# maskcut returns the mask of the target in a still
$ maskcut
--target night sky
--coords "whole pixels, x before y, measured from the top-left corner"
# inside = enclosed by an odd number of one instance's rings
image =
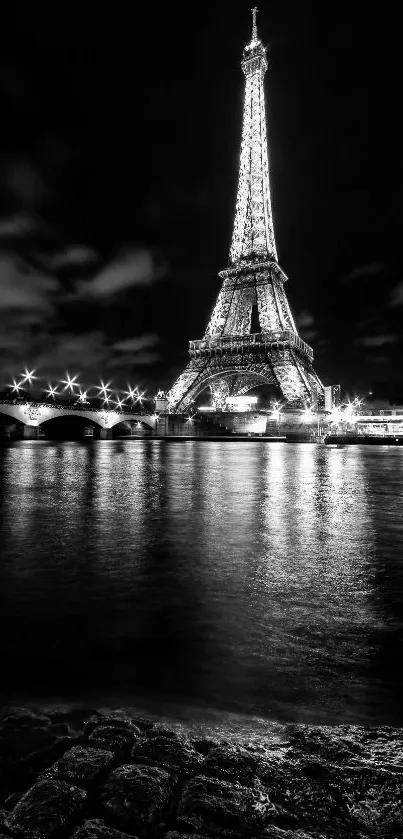
[[[169,387],[186,362],[188,339],[202,338],[221,284],[216,272],[227,265],[235,204],[244,83],[239,60],[251,32],[250,3],[65,3],[52,3],[14,2],[3,15],[1,40],[0,313],[0,384],[5,384],[26,365],[53,382],[67,370],[87,385],[101,377],[148,388]],[[316,369],[325,384],[340,382],[351,395],[385,387],[403,397],[401,316],[403,311],[402,232],[401,31],[397,5],[342,2],[331,4],[273,0],[259,5],[259,33],[268,50],[270,65],[265,78],[274,225],[280,264],[290,279],[285,288],[301,334],[314,348]]]

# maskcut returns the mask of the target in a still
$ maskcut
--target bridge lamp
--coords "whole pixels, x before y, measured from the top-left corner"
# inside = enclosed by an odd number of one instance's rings
[[[124,408],[124,404],[123,400],[119,399],[117,396],[115,404],[118,410],[122,410],[123,406]]]
[[[12,388],[12,392],[16,392],[18,395],[20,390],[22,386],[22,382],[18,384],[15,379],[14,377],[13,379],[13,384],[12,386],[10,385]]]
[[[279,421],[280,415],[280,410],[278,406],[275,406],[272,410],[272,418],[276,420],[277,421]]]
[[[138,389],[136,388],[132,388],[128,383],[128,391],[125,391],[126,396],[134,401],[138,396]]]
[[[29,387],[34,379],[38,379],[38,377],[34,375],[35,371],[36,370],[28,371],[26,368],[24,374],[21,374],[22,377],[20,385],[21,383],[21,386],[24,382],[28,382]]]
[[[57,386],[53,387],[52,387],[50,383],[48,383],[48,389],[44,391],[48,396],[54,399],[55,399],[58,394]]]
[[[79,401],[82,402],[87,402],[88,400],[87,391],[82,391],[80,388],[79,397]]]
[[[113,383],[111,381],[109,382],[105,385],[102,379],[100,381],[100,386],[95,386],[97,390],[99,390],[100,391],[99,396],[104,398],[103,399],[105,400],[109,398],[108,396],[108,392],[111,392],[111,387],[109,386]]]
[[[62,380],[61,383],[65,385],[64,390],[63,388],[64,391],[69,390],[70,393],[74,393],[74,387],[79,387],[79,385],[76,381],[78,374],[77,374],[72,377],[67,373],[66,374],[66,380]]]

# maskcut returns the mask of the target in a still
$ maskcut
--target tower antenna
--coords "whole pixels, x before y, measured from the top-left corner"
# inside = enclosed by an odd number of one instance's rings
[[[256,6],[251,9],[252,13],[253,20],[252,31],[252,42],[257,42],[258,40],[257,23],[256,18],[258,11],[258,6],[257,8]]]

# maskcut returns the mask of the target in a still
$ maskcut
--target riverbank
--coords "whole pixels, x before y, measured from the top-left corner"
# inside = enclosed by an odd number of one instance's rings
[[[403,834],[403,730],[389,727],[317,726],[262,722],[257,733],[241,734],[230,727],[202,730],[140,713],[76,708],[28,708],[4,707],[0,714],[0,833],[1,837],[39,839],[73,836],[77,839],[122,839],[128,837],[176,839],[211,837],[241,839],[295,839],[397,837]]]

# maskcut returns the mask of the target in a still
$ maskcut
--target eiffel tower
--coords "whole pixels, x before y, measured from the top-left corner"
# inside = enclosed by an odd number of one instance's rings
[[[266,384],[274,387],[284,403],[290,406],[315,408],[323,402],[324,388],[313,367],[313,349],[299,337],[290,309],[284,287],[287,277],[278,265],[271,206],[263,79],[267,68],[266,50],[258,35],[256,20],[257,9],[253,8],[252,39],[243,51],[242,68],[245,78],[245,91],[239,176],[234,225],[228,267],[218,273],[223,283],[204,338],[190,341],[188,365],[167,394],[170,413],[183,413],[204,389],[210,388],[212,405],[218,410],[224,409],[228,396],[241,396],[258,385]]]

